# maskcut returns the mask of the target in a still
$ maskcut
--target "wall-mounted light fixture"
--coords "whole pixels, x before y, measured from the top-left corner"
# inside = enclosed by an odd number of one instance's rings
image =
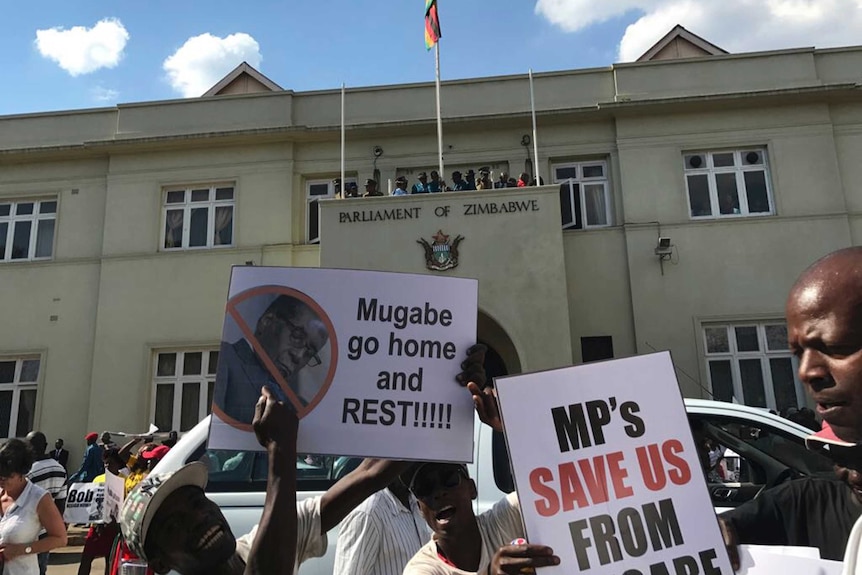
[[[674,246],[671,242],[671,238],[667,237],[659,236],[657,245],[654,250],[655,255],[658,257],[662,275],[664,275],[663,268],[664,261],[672,259]]]
[[[673,245],[669,237],[659,237],[657,246],[656,246],[654,251],[657,256],[662,260],[668,259],[672,256],[673,250]]]

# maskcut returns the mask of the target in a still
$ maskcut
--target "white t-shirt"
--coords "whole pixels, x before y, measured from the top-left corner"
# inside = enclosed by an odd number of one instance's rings
[[[372,495],[347,515],[340,525],[333,573],[340,575],[401,575],[406,564],[431,537],[431,531],[420,512],[415,498],[411,494],[408,501],[411,509],[406,508],[389,489],[384,489]]]
[[[294,573],[298,572],[299,567],[304,561],[325,555],[328,543],[326,534],[321,534],[320,495],[297,502],[297,535],[296,562]],[[255,525],[249,533],[237,539],[236,552],[246,563],[259,527]]]
[[[499,501],[489,510],[476,517],[482,541],[482,550],[478,572],[463,571],[446,563],[439,557],[434,539],[421,548],[419,552],[413,557],[404,569],[403,575],[468,575],[472,573],[482,573],[486,571],[494,554],[499,547],[510,544],[513,539],[524,537],[524,532],[519,505],[516,493],[512,493]]]

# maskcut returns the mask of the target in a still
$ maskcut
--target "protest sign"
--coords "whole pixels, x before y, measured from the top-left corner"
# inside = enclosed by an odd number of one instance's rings
[[[496,386],[528,541],[551,546],[562,564],[541,570],[548,575],[579,572],[594,575],[678,575],[682,574],[733,575],[708,492],[669,354],[663,353],[498,379]]]
[[[63,514],[64,522],[72,524],[78,524],[101,523],[105,522],[104,513],[104,505],[105,483],[74,483],[69,485],[65,509]]]
[[[125,478],[115,475],[106,469],[105,493],[104,498],[104,518],[106,522],[115,521],[117,520],[124,501],[124,492],[125,482]]]
[[[209,445],[212,449],[260,449],[250,426],[262,385],[269,385],[277,397],[297,411],[300,421],[297,450],[303,453],[469,462],[472,458],[473,409],[469,394],[455,380],[467,350],[476,341],[477,281],[468,279],[365,271],[306,268],[248,267],[233,267],[214,390]]]

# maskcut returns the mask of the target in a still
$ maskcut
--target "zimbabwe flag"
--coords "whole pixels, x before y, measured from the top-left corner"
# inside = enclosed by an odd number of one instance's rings
[[[436,44],[441,36],[441,32],[437,10],[437,0],[426,0],[425,17],[425,40],[426,48],[429,50]]]

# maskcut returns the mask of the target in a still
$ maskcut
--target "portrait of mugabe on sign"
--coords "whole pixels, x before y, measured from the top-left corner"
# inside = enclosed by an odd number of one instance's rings
[[[263,286],[240,293],[228,301],[213,398],[213,410],[220,419],[240,429],[250,430],[255,407],[262,386],[268,385],[282,402],[293,406],[300,418],[310,411],[322,398],[332,381],[337,358],[335,333],[331,321],[323,309],[303,292],[280,286]]]

